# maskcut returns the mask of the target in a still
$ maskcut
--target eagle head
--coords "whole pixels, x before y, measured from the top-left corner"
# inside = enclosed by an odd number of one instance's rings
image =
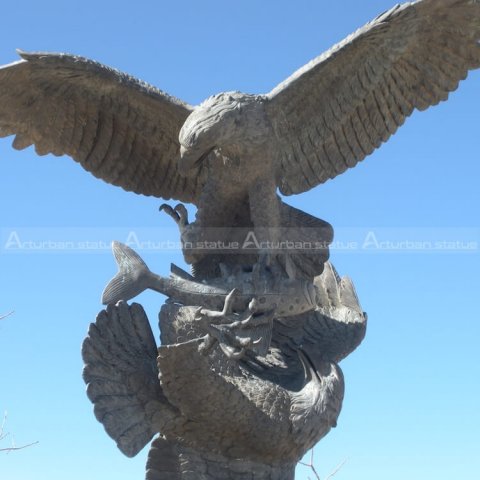
[[[262,126],[265,122],[265,115],[263,106],[264,100],[263,96],[245,94],[238,92],[226,92],[209,97],[191,113],[183,125],[179,135],[180,149],[180,158],[178,164],[178,170],[183,176],[195,171],[212,151],[222,151],[223,155],[232,156],[240,154],[247,147],[258,142],[262,136],[266,133]]]

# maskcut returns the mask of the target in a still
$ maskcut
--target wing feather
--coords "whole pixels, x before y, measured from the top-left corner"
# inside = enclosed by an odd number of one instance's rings
[[[173,198],[187,202],[195,202],[199,195],[204,179],[202,169],[197,177],[186,179],[181,178],[176,167],[179,154],[178,134],[192,107],[132,77],[84,58],[63,54],[31,53],[20,52],[22,60],[0,68],[0,136],[16,135],[13,146],[20,150],[33,144],[38,154],[69,155],[95,176],[107,182],[133,192],[165,198]]]
[[[424,110],[447,99],[449,95],[467,75],[469,70],[480,67],[480,2],[476,0],[420,0],[392,8],[335,46],[300,69],[268,94],[267,111],[277,138],[279,156],[277,176],[281,192],[287,195],[303,192],[336,176],[353,167],[391,137],[414,110]]]
[[[158,381],[158,370],[156,364],[157,350],[153,334],[143,308],[137,304],[128,305],[121,301],[115,306],[111,305],[97,316],[96,322],[90,325],[87,337],[82,344],[82,355],[85,363],[83,377],[87,385],[87,395],[94,405],[95,416],[125,455],[134,456],[149,442],[158,429],[164,427],[172,417],[172,408],[165,398]]]
[[[283,351],[290,349],[294,351],[299,348],[303,349],[308,356],[318,362],[338,362],[345,358],[359,346],[365,336],[367,324],[367,315],[362,310],[352,281],[347,277],[340,278],[333,265],[327,261],[323,273],[315,278],[315,285],[317,293],[317,310],[294,317],[289,317],[276,320],[273,338],[273,344],[280,344]]]

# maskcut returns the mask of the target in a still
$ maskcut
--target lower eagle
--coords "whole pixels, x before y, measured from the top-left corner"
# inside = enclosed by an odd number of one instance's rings
[[[237,361],[226,362],[222,350],[217,350],[203,355],[198,353],[208,340],[196,319],[197,307],[181,305],[176,297],[162,307],[160,317],[161,345],[158,349],[143,308],[137,304],[111,304],[99,314],[83,344],[84,374],[88,395],[94,406],[95,415],[126,456],[134,456],[157,434],[150,448],[146,480],[188,478],[188,472],[195,472],[196,478],[209,478],[239,480],[254,471],[262,478],[290,479],[299,458],[335,426],[341,409],[344,392],[344,379],[338,363],[359,345],[365,335],[366,317],[362,311],[352,284],[348,278],[340,279],[332,265],[327,263],[324,272],[315,281],[318,302],[310,312],[277,319],[268,353],[262,356],[250,354]]]

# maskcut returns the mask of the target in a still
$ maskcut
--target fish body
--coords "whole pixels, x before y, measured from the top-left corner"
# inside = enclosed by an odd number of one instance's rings
[[[213,309],[222,309],[227,296],[232,290],[236,290],[233,306],[233,310],[237,312],[244,312],[248,307],[260,311],[275,311],[275,316],[282,317],[297,315],[314,309],[316,305],[316,291],[314,286],[310,281],[276,277],[270,274],[265,274],[258,278],[254,273],[242,271],[228,276],[203,281],[199,281],[173,264],[170,277],[163,277],[152,272],[138,254],[129,247],[119,242],[112,242],[112,248],[119,270],[113,279],[107,285],[102,295],[102,304],[115,304],[121,300],[127,301],[133,298],[145,290],[150,289],[165,295],[175,302],[185,305],[196,305]]]

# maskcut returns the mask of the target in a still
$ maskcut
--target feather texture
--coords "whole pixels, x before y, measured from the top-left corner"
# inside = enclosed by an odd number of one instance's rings
[[[423,110],[448,98],[448,94],[456,89],[460,81],[465,79],[469,70],[480,67],[480,2],[473,0],[421,0],[416,2],[397,5],[297,71],[268,94],[267,111],[278,141],[280,155],[277,174],[280,190],[287,195],[301,193],[336,176],[353,167],[389,139],[415,109]]]
[[[20,150],[33,144],[38,154],[69,155],[95,176],[109,183],[137,193],[195,203],[200,193],[204,179],[201,170],[195,178],[183,179],[176,170],[179,153],[178,134],[185,120],[194,108],[132,77],[84,58],[63,54],[31,53],[19,52],[23,59],[0,68],[0,136],[16,135],[13,146]]]
[[[288,351],[294,351],[301,347],[312,360],[319,364],[326,362],[339,362],[355,350],[362,341],[365,336],[367,324],[367,315],[362,310],[352,282],[348,277],[340,278],[332,264],[327,262],[322,274],[314,279],[317,292],[317,307],[315,311],[303,314],[299,316],[282,319],[277,319],[274,332],[273,344],[278,345],[281,350]]]
[[[294,474],[295,464],[289,464],[275,467],[249,460],[228,458],[217,453],[194,450],[163,438],[158,438],[153,442],[148,456],[146,480],[209,480],[213,479],[232,480],[251,480],[258,477],[264,480],[291,480]]]
[[[85,363],[83,377],[87,385],[87,395],[94,405],[95,416],[104,426],[106,431],[117,443],[120,450],[127,456],[134,456],[151,440],[155,432],[153,418],[154,413],[162,412],[168,407],[158,383],[158,371],[156,365],[157,350],[151,329],[143,308],[137,304],[128,305],[122,302],[115,306],[111,306],[99,313],[95,323],[90,325],[89,332],[82,346],[82,355]]]

